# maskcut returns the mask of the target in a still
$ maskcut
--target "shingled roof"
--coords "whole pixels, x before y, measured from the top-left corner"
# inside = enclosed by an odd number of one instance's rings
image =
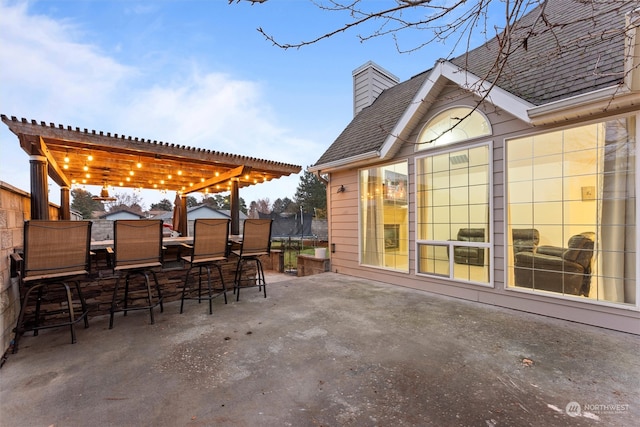
[[[544,10],[544,20],[540,18],[542,10],[540,6],[533,10],[519,21],[513,37],[517,42],[497,82],[499,87],[535,105],[539,105],[619,84],[624,80],[624,47],[625,13],[640,5],[639,1],[604,1],[549,0]],[[498,53],[498,39],[494,38],[485,44],[451,61],[456,65],[490,81],[495,79],[496,72],[492,67]],[[526,38],[526,47],[522,44]]]
[[[526,103],[537,106],[620,84],[624,79],[624,47],[625,13],[638,6],[638,2],[561,0],[550,0],[546,3],[543,20],[541,7],[537,7],[519,21],[512,38],[515,42],[504,68],[496,80],[497,86]],[[379,151],[400,119],[407,110],[432,70],[428,70],[386,90],[368,107],[360,112],[319,159],[313,168]],[[498,52],[498,38],[494,38],[485,44],[451,60],[451,63],[486,81],[491,82],[496,79],[495,64]]]

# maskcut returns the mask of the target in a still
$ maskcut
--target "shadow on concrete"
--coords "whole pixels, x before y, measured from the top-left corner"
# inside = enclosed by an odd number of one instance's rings
[[[0,372],[1,426],[49,425],[62,426],[104,425],[131,426],[539,426],[631,426],[640,418],[640,337],[539,316],[439,296],[377,282],[330,273],[298,278],[285,275],[269,276],[266,300],[259,291],[245,290],[240,302],[215,300],[213,316],[208,314],[208,305],[191,301],[180,316],[178,302],[169,303],[151,326],[145,311],[118,318],[114,329],[108,330],[108,316],[93,318],[89,329],[78,328],[78,344],[70,345],[67,328],[43,331],[38,337],[24,336],[19,353],[10,356]]]

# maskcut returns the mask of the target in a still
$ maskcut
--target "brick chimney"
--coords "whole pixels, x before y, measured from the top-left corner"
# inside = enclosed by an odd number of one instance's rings
[[[399,83],[399,78],[373,62],[369,61],[353,71],[353,100],[354,116],[363,109],[371,105],[380,94],[384,90],[393,86]]]

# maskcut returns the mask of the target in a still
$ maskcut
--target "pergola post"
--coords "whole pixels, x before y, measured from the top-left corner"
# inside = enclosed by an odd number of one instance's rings
[[[239,214],[240,210],[239,195],[239,183],[237,179],[232,179],[231,182],[230,203],[231,217],[231,235],[239,235],[240,233]]]
[[[47,160],[45,156],[33,155],[30,158],[30,181],[31,203],[31,219],[36,219],[49,220],[48,186],[48,181]]]
[[[70,209],[70,189],[67,185],[60,188],[60,215],[62,220],[71,220]]]

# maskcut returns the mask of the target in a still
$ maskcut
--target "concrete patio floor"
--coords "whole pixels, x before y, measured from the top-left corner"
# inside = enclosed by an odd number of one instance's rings
[[[497,426],[632,426],[640,419],[640,337],[549,318],[439,296],[377,282],[331,273],[302,277],[269,275],[266,300],[256,289],[243,289],[240,301],[215,299],[213,315],[208,315],[208,304],[189,301],[182,316],[179,312],[179,302],[166,304],[164,313],[157,313],[155,325],[150,325],[147,311],[119,314],[111,331],[106,316],[91,319],[90,329],[78,328],[78,344],[70,345],[68,328],[41,331],[40,336],[24,335],[19,352],[10,356],[0,371],[0,426]]]

